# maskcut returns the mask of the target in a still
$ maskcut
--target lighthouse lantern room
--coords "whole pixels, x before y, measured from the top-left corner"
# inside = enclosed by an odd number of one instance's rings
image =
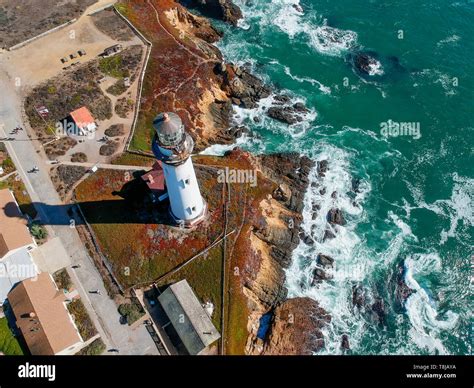
[[[156,158],[161,162],[168,195],[170,203],[170,213],[177,224],[187,227],[193,226],[200,222],[205,218],[207,210],[206,204],[201,195],[191,158],[191,154],[194,146],[194,142],[190,135],[185,131],[184,126],[179,116],[171,112],[166,113],[161,113],[154,119],[153,124],[155,134],[152,143],[152,150]]]

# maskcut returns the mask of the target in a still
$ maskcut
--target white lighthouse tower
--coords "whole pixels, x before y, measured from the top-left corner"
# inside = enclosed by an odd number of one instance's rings
[[[170,212],[176,223],[183,226],[188,227],[195,225],[204,219],[206,215],[206,204],[201,195],[194,169],[190,156],[194,146],[194,142],[190,135],[185,132],[183,123],[178,115],[171,112],[158,114],[153,122],[153,126],[156,132],[152,143],[152,149],[155,156],[162,164],[167,191],[170,202]]]

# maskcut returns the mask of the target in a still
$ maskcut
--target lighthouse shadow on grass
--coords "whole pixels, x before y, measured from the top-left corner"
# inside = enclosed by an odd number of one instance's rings
[[[141,177],[144,171],[136,171],[129,181],[124,184],[119,190],[110,190],[109,199],[103,199],[80,201],[75,202],[79,206],[88,223],[92,225],[97,224],[158,224],[172,226],[176,226],[168,211],[169,207],[169,200],[158,201],[156,198],[165,193],[151,192],[146,183]],[[53,205],[41,202],[35,202],[31,204],[38,210],[40,214],[46,214],[48,219],[42,219],[43,224],[48,225],[70,225],[73,218],[76,225],[80,225],[86,222],[74,206],[69,204],[59,205]]]

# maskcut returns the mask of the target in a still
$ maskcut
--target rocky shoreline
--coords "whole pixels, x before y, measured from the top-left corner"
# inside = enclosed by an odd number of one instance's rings
[[[129,0],[127,4],[130,9],[131,21],[138,25],[144,34],[153,44],[148,70],[144,82],[144,96],[140,108],[141,113],[137,126],[137,132],[144,138],[136,144],[132,143],[132,149],[147,152],[139,147],[150,143],[147,123],[151,120],[157,105],[163,110],[175,111],[180,115],[195,141],[197,152],[215,144],[231,144],[248,129],[240,126],[233,120],[233,106],[249,109],[257,108],[259,100],[272,96],[271,105],[264,114],[281,122],[291,125],[302,122],[309,111],[301,102],[293,103],[288,95],[283,94],[272,85],[267,85],[252,73],[249,66],[226,63],[221,53],[214,44],[222,37],[223,32],[215,28],[206,17],[196,15],[191,12],[197,8],[201,14],[211,16],[235,25],[241,16],[240,10],[229,0],[178,1],[168,0],[157,0],[152,4],[157,13],[155,20],[149,8]]]
[[[192,10],[197,8],[202,15],[220,19],[235,26],[242,15],[238,7],[229,0],[194,0],[184,1],[156,0],[153,6],[157,12],[157,19],[153,20],[148,8],[130,2],[132,19],[137,25],[150,23],[148,37],[154,45],[149,66],[156,71],[145,77],[145,96],[140,106],[143,131],[147,133],[147,124],[156,107],[178,113],[195,141],[197,152],[215,144],[231,144],[248,129],[233,122],[233,105],[247,110],[256,108],[260,100],[271,97],[271,105],[264,114],[288,125],[300,123],[309,111],[302,103],[294,103],[290,97],[253,75],[249,67],[225,62],[223,56],[213,44],[222,37],[222,32],[213,27],[207,18],[193,14]],[[279,154],[254,156],[235,149],[230,158],[249,160],[251,167],[259,171],[266,183],[275,186],[275,190],[259,203],[255,203],[245,229],[245,248],[250,255],[240,258],[247,269],[239,282],[240,294],[245,295],[248,313],[246,330],[249,334],[244,349],[237,350],[249,354],[310,354],[324,346],[321,329],[331,318],[315,301],[308,298],[287,299],[285,284],[285,270],[290,266],[293,250],[299,245],[304,199],[309,183],[309,173],[315,166],[313,161],[297,154]],[[270,317],[265,335],[258,334],[264,316]],[[149,144],[145,136],[142,144]]]
[[[271,197],[261,203],[259,208],[264,220],[262,225],[254,225],[250,235],[250,245],[256,256],[258,270],[243,281],[243,287],[249,309],[249,317],[247,327],[249,334],[245,349],[246,354],[264,354],[268,355],[287,354],[311,354],[325,346],[321,329],[332,318],[311,298],[297,298],[287,299],[287,291],[285,287],[285,271],[290,265],[293,252],[300,242],[302,215],[304,204],[304,197],[309,185],[309,176],[311,169],[315,167],[314,162],[308,158],[297,154],[272,154],[255,157],[256,165],[263,175],[278,185]],[[247,68],[221,62],[215,65],[214,72],[221,79],[220,86],[226,97],[225,101],[215,101],[221,109],[213,109],[214,115],[218,122],[229,124],[232,120],[231,104],[247,109],[256,108],[259,100],[269,97],[274,91],[273,105],[265,112],[269,117],[290,125],[303,121],[303,115],[310,111],[301,103],[292,103],[290,96],[275,91],[250,72]],[[191,6],[197,6],[203,13],[235,25],[241,16],[240,10],[230,1],[226,0],[191,1]],[[224,139],[231,142],[248,129],[230,126],[231,139]],[[263,335],[258,333],[264,316],[270,317],[268,328]]]
[[[250,313],[248,324],[249,335],[245,350],[247,354],[278,355],[287,355],[310,354],[319,350],[325,345],[321,330],[331,319],[328,313],[318,305],[316,301],[306,297],[287,298],[287,291],[285,287],[285,271],[290,265],[293,252],[300,242],[302,217],[305,194],[309,186],[309,176],[311,169],[315,168],[314,162],[305,156],[284,153],[259,156],[258,163],[263,175],[278,185],[271,197],[261,203],[260,207],[265,223],[251,232],[251,246],[260,257],[260,269],[247,283],[244,291],[249,301]],[[268,329],[262,332],[263,317],[270,317]]]

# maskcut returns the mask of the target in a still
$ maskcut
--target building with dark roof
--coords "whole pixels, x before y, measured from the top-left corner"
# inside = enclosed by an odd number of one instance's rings
[[[198,355],[220,338],[220,334],[212,323],[211,319],[186,280],[182,280],[168,287],[158,298],[162,307],[183,344],[189,354],[194,355]]]

